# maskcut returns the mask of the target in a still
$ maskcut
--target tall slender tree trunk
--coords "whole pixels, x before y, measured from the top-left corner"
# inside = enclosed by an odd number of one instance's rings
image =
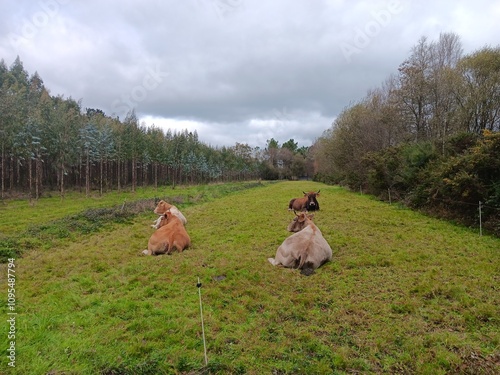
[[[60,175],[60,197],[63,198],[65,197],[65,193],[64,178],[64,162],[61,162]],[[81,187],[81,184],[80,185]]]
[[[100,196],[102,196],[103,192],[103,160],[101,157],[100,162]]]
[[[12,155],[10,158],[10,176],[9,180],[10,190],[11,192],[14,188],[14,158]],[[19,159],[17,159],[17,186],[19,187],[21,186],[20,179],[19,181],[21,174],[19,162]]]
[[[35,161],[35,199],[38,200],[40,196],[41,184],[42,180],[41,171],[41,161],[40,157],[37,157]]]
[[[78,171],[78,178],[79,192],[82,193],[82,177],[83,173],[82,171],[83,165],[83,161],[81,155],[79,156]]]
[[[29,176],[28,176],[29,194],[29,202],[32,203],[32,162],[31,158],[29,158],[28,166],[28,170]]]
[[[123,162],[123,182],[124,186],[127,186],[129,181],[129,170],[128,172],[129,166],[129,162],[125,159]]]
[[[174,164],[174,167],[172,167],[172,173],[171,171],[172,177],[172,189],[175,189],[176,185],[177,172],[177,168]]]
[[[89,154],[87,154],[86,163],[86,178],[85,176],[86,184],[86,197],[88,197],[90,193],[90,159]]]
[[[117,187],[118,191],[121,191],[121,166],[120,168],[121,162],[119,158],[118,157],[117,164]]]
[[[155,190],[157,189],[158,185],[158,162],[155,161],[154,166],[154,184]]]
[[[104,188],[107,193],[109,190],[109,164],[110,164],[108,160],[106,158],[104,165],[104,174],[103,179],[104,177]]]
[[[132,192],[136,192],[135,191],[137,180],[137,176],[136,163],[136,159],[134,155],[132,158],[132,166],[131,164],[132,172]]]

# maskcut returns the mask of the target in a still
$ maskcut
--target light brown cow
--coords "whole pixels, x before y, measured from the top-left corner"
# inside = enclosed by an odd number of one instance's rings
[[[187,221],[183,214],[179,211],[177,207],[168,203],[163,200],[160,200],[156,207],[154,211],[155,214],[162,215],[169,210],[176,216],[180,219],[184,226],[187,224]],[[158,230],[159,226],[161,219],[161,215],[155,222],[156,223],[150,226],[153,228]]]
[[[309,276],[319,267],[332,259],[332,250],[330,246],[324,238],[319,228],[312,222],[313,214],[308,214],[303,212],[297,215],[288,226],[287,231],[296,232],[284,240],[277,250],[275,258],[267,258],[272,265],[280,265],[290,268],[296,268],[300,269],[302,274]]]
[[[148,243],[148,249],[143,251],[142,254],[149,255],[170,254],[175,250],[180,252],[189,247],[191,243],[190,238],[181,220],[169,210],[160,217],[160,226],[151,236]]]

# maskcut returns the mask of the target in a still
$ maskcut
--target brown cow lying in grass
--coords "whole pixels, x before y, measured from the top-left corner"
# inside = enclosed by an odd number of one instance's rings
[[[317,197],[319,196],[320,190],[317,192],[303,192],[304,196],[300,198],[294,198],[290,200],[289,205],[289,210],[300,211],[316,211],[320,209],[319,204]]]
[[[190,238],[181,220],[169,210],[160,217],[159,227],[151,236],[148,243],[148,249],[143,251],[142,254],[149,255],[170,254],[175,250],[181,252],[190,246]]]
[[[160,201],[157,205],[154,211],[155,214],[162,215],[168,211],[169,210],[176,216],[180,219],[184,226],[185,225],[187,224],[187,221],[183,214],[179,211],[177,207],[168,203],[163,200],[160,200]],[[155,224],[151,225],[152,228],[157,229],[159,228],[160,221],[162,220],[162,216],[160,216],[155,222]]]
[[[309,276],[319,267],[332,259],[332,250],[330,246],[324,238],[319,228],[313,223],[312,219],[314,215],[303,212],[297,215],[288,226],[287,231],[296,232],[284,240],[277,250],[275,258],[267,258],[272,265],[280,265],[290,268],[296,268],[300,269],[302,274]]]

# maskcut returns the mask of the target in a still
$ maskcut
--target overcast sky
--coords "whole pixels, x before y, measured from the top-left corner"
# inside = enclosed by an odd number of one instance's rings
[[[166,128],[196,130],[201,141],[213,146],[231,146],[238,142],[263,148],[271,137],[281,143],[293,138],[301,146],[309,146],[329,127],[341,110],[366,96],[368,90],[379,87],[409,55],[411,49],[423,35],[436,42],[440,33],[453,32],[461,38],[465,54],[489,45],[500,45],[500,1],[482,0],[357,1],[337,0],[140,0],[85,0],[1,0],[0,5],[0,57],[9,67],[18,55],[30,75],[37,71],[52,95],[61,95],[82,101],[82,108],[96,108],[123,120],[129,110],[134,109],[141,122]]]

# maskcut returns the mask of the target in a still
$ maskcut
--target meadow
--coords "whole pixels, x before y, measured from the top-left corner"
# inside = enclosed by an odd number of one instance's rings
[[[16,374],[342,374],[500,374],[500,238],[479,235],[476,231],[434,219],[396,205],[391,205],[339,188],[309,181],[290,182],[217,185],[131,193],[86,199],[75,194],[74,199],[44,198],[32,207],[18,200],[0,205],[2,235],[24,249],[14,249],[16,277],[16,368],[9,367],[5,350],[0,360],[0,373]],[[333,260],[307,278],[295,270],[271,266],[267,260],[290,233],[285,230],[294,215],[286,209],[289,200],[305,190],[320,190],[320,210],[313,219],[333,249]],[[187,229],[193,244],[187,251],[167,256],[150,257],[141,255],[153,230],[149,227],[155,217],[150,208],[155,197],[172,199],[188,219]],[[0,332],[4,349],[8,347],[7,283],[2,276],[1,313],[4,317]],[[208,363],[205,362],[200,313],[199,295],[202,301]],[[124,202],[143,202],[123,216]],[[0,265],[1,276],[7,275],[7,262]]]

